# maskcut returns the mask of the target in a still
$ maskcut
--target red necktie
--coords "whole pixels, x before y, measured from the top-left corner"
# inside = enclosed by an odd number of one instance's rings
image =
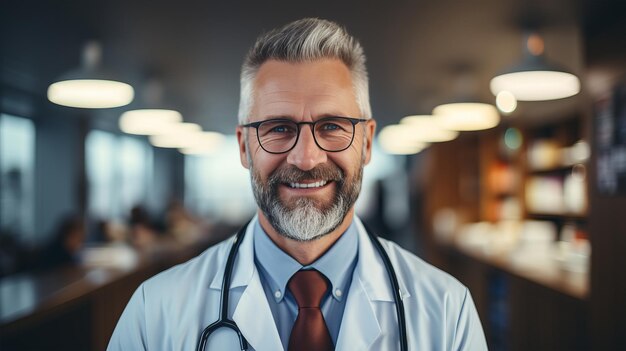
[[[288,349],[290,351],[329,351],[334,350],[334,346],[320,308],[321,300],[328,289],[328,285],[324,276],[319,272],[315,270],[302,270],[295,273],[289,281],[288,286],[298,305],[298,315],[291,332]]]

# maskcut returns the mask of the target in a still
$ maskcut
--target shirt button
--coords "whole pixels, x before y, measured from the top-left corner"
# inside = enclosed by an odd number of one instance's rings
[[[282,294],[280,290],[276,290],[274,294],[275,298],[279,299],[280,297],[281,299]]]
[[[336,289],[335,292],[335,296],[339,298],[340,297],[342,296],[342,291],[340,289]]]

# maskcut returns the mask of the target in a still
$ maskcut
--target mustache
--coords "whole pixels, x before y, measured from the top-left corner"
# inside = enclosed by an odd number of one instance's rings
[[[310,170],[306,171],[301,170],[294,166],[281,167],[276,170],[269,176],[268,181],[269,185],[276,185],[283,183],[297,182],[314,179],[320,179],[330,181],[342,182],[344,179],[344,174],[339,167],[329,164],[321,164]]]

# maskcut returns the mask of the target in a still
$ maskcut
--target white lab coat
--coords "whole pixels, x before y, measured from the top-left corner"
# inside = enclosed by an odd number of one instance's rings
[[[143,283],[132,297],[118,323],[107,350],[195,350],[202,330],[218,318],[221,286],[226,259],[234,241],[230,239],[207,250],[196,258],[161,273]],[[435,268],[390,241],[379,239],[386,250],[397,273],[405,308],[409,350],[487,350],[484,334],[474,305],[468,290],[454,278]],[[398,326],[393,295],[383,263],[369,239],[360,221],[355,216],[358,232],[358,260],[353,276],[335,350],[364,350],[391,351],[399,350]],[[254,262],[253,235],[254,221],[248,227],[235,262],[230,288],[229,314],[236,323],[249,343],[250,350],[265,351],[283,350],[281,342]],[[220,328],[208,339],[207,350],[239,350],[239,343],[235,333],[228,328]]]

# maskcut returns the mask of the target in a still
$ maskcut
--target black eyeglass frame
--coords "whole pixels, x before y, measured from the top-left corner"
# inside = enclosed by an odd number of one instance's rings
[[[239,126],[246,128],[255,128],[256,130],[257,141],[263,150],[271,154],[281,154],[289,152],[296,146],[299,139],[301,129],[301,125],[311,125],[310,129],[314,140],[317,146],[322,150],[328,152],[341,152],[347,149],[352,145],[355,135],[355,128],[356,124],[369,121],[371,119],[356,118],[337,116],[328,116],[330,117],[325,117],[313,122],[296,122],[290,119],[284,118],[271,119],[244,124]],[[321,146],[315,135],[314,128],[317,123],[333,119],[341,119],[350,121],[352,125],[352,138],[346,147],[339,150],[329,150]],[[258,129],[261,124],[268,122],[280,122],[282,121],[296,124],[297,129],[296,132],[296,138],[292,146],[285,151],[279,152],[268,151],[263,145],[260,140]]]

